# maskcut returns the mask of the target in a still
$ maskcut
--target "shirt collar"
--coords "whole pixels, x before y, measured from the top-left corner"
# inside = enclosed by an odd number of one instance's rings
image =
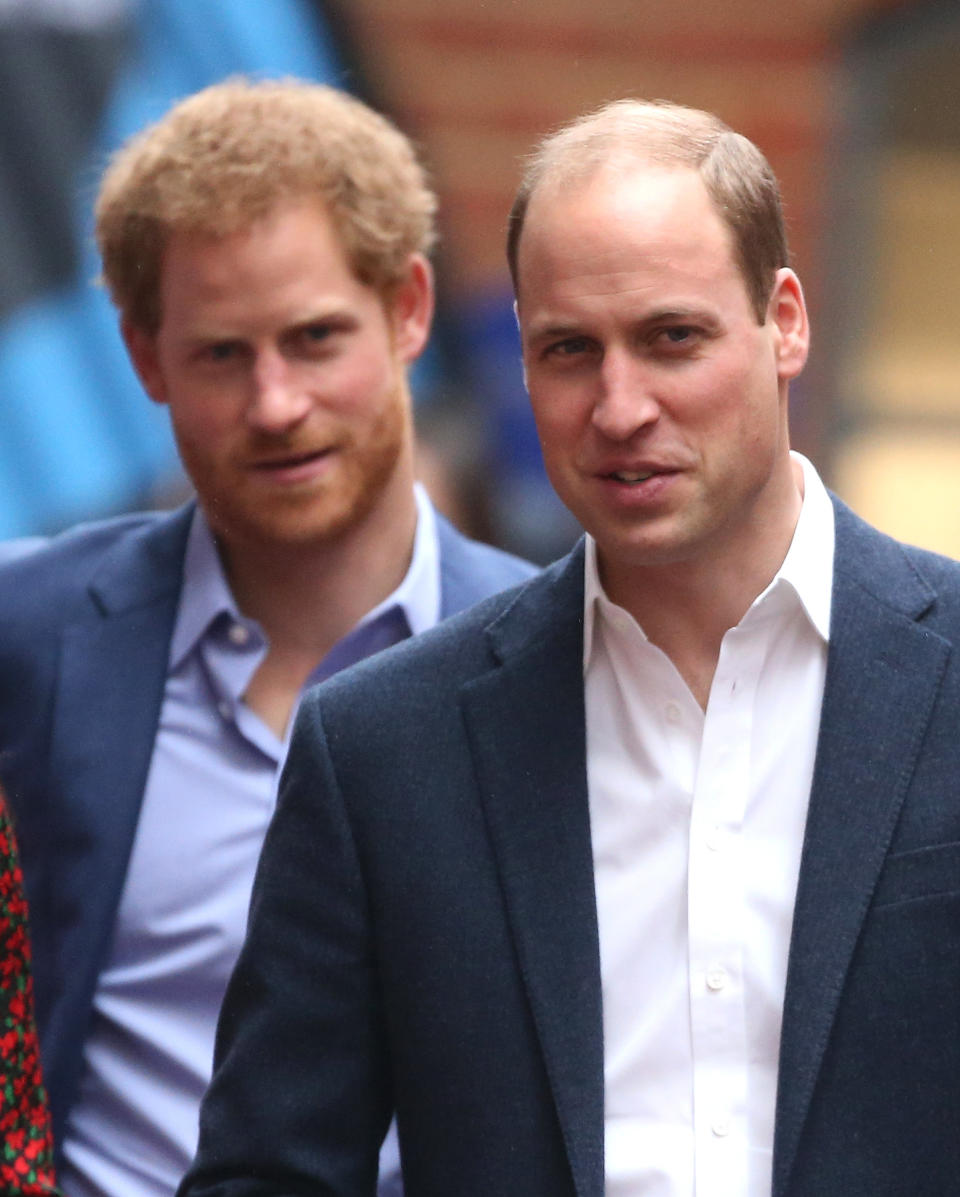
[[[801,454],[795,452],[791,455],[803,469],[804,497],[800,515],[788,553],[776,577],[764,593],[754,602],[756,607],[778,584],[787,583],[798,597],[811,624],[825,643],[829,642],[835,536],[834,511],[828,492],[811,462]]]
[[[198,644],[218,617],[226,615],[234,622],[244,622],[231,593],[216,546],[214,535],[201,508],[197,505],[189,530],[183,568],[183,578],[177,615],[170,647],[169,669],[175,671]]]
[[[390,608],[398,608],[403,612],[411,634],[416,635],[438,623],[440,614],[440,566],[435,512],[424,488],[418,482],[414,488],[417,511],[417,523],[411,560],[408,570],[400,584],[393,592],[359,621],[356,627],[362,627],[376,619]]]
[[[811,462],[801,454],[792,451],[791,456],[803,470],[804,492],[800,515],[785,559],[773,580],[751,606],[751,611],[770,605],[773,596],[789,587],[801,604],[811,624],[825,643],[829,640],[835,534],[833,506],[825,487]],[[585,668],[591,659],[595,619],[600,608],[610,613],[614,606],[606,595],[599,577],[595,540],[586,533],[585,561],[583,661]]]
[[[256,622],[241,615],[229,586],[209,523],[199,505],[195,509],[187,541],[179,606],[170,648],[169,669],[175,670],[203,638],[217,619],[225,614],[232,623],[240,623],[263,636]],[[440,603],[440,566],[435,512],[423,487],[418,482],[415,486],[417,521],[411,562],[401,583],[387,598],[363,616],[356,627],[364,627],[392,608],[397,608],[404,616],[411,633],[416,635],[439,621]]]

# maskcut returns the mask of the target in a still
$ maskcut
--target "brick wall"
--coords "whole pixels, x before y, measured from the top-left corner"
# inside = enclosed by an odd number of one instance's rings
[[[351,0],[342,13],[350,24],[365,72],[375,81],[378,97],[420,141],[441,195],[444,265],[452,291],[504,286],[503,231],[522,155],[543,131],[606,100],[626,95],[664,98],[711,109],[761,145],[782,180],[795,259],[816,308],[826,152],[836,120],[838,68],[845,39],[872,12],[894,7],[899,0],[703,0],[686,5],[670,0],[451,0]]]

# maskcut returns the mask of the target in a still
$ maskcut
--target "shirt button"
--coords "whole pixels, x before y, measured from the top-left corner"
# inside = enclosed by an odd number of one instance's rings
[[[228,701],[224,700],[217,703],[217,708],[221,716],[225,720],[232,720],[233,716],[233,711],[232,706]]]
[[[712,1122],[711,1127],[712,1132],[715,1136],[720,1138],[725,1137],[729,1134],[730,1126],[728,1120],[721,1118],[717,1118]]]
[[[706,975],[706,983],[708,988],[712,991],[719,991],[723,989],[727,983],[728,978],[726,970],[722,966],[716,965],[708,969]]]
[[[665,712],[668,722],[675,724],[679,722],[681,717],[680,705],[673,701],[669,701],[665,706]]]
[[[245,626],[238,622],[234,622],[229,626],[228,636],[231,642],[235,645],[239,647],[245,646],[249,641],[250,637],[250,632]]]
[[[708,849],[715,852],[720,850],[723,845],[723,829],[719,826],[715,826],[708,831],[705,837],[705,843]]]

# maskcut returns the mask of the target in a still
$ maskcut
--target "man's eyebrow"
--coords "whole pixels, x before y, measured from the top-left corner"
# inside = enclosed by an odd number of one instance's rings
[[[303,309],[300,315],[295,314],[293,322],[300,323],[320,322],[352,316],[352,306],[336,297],[331,297],[328,301],[316,302]]]
[[[637,323],[644,324],[667,323],[671,322],[694,323],[710,328],[719,327],[721,322],[718,314],[705,308],[681,306],[677,305],[654,310],[644,315]]]
[[[712,310],[696,306],[670,305],[643,313],[636,318],[635,325],[642,327],[664,323],[686,323],[700,325],[709,331],[721,328],[722,321],[719,315]],[[525,340],[533,342],[588,335],[583,324],[576,322],[550,322],[539,326],[534,322],[526,334]]]
[[[535,325],[527,332],[526,339],[530,341],[537,341],[555,339],[562,339],[568,337],[585,335],[581,325],[570,322],[568,323],[552,323],[539,326]]]
[[[201,348],[214,344],[225,343],[240,343],[245,339],[241,334],[212,326],[192,329],[177,338],[177,343],[190,350]]]

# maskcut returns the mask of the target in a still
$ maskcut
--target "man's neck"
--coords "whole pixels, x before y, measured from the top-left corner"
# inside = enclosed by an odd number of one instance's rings
[[[246,545],[228,550],[224,557],[232,593],[241,611],[261,624],[272,646],[304,649],[323,656],[359,619],[398,587],[410,564],[417,521],[416,502],[411,488],[403,500],[379,505],[354,527],[338,537],[309,544]]]
[[[670,658],[701,707],[705,710],[725,633],[738,624],[754,599],[765,587],[775,574],[748,587],[742,585],[742,577],[721,579],[715,570],[709,576],[690,570],[685,577],[683,570],[653,571],[628,601],[620,602],[634,617],[643,629],[646,636]]]
[[[401,584],[411,562],[417,522],[416,502],[411,483],[380,503],[356,526],[340,537],[311,544],[245,544],[221,550],[234,599],[242,613],[261,624],[270,646],[245,695],[245,701],[281,737],[295,703],[310,674],[339,640]]]
[[[798,462],[791,462],[792,491],[784,496],[777,531],[743,529],[733,544],[688,561],[608,571],[600,564],[604,586],[611,600],[628,610],[644,630],[646,637],[669,657],[701,706],[705,710],[724,635],[741,620],[753,602],[773,580],[787,555],[803,502],[802,470]]]

